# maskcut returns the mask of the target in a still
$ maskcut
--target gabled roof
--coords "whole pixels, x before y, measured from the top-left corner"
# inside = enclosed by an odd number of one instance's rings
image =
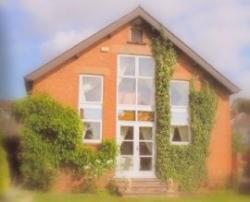
[[[134,10],[96,33],[88,38],[84,40],[72,48],[65,52],[46,64],[29,74],[25,76],[25,80],[26,88],[29,89],[32,82],[40,78],[52,70],[68,60],[76,56],[81,52],[96,42],[102,39],[110,34],[114,31],[126,24],[139,17],[146,21],[148,23],[154,28],[159,31],[162,30],[167,38],[177,47],[186,54],[200,66],[204,70],[220,83],[231,93],[235,93],[239,92],[239,88],[220,73],[211,65],[190,48],[170,31],[148,13],[143,9],[143,8],[139,7]]]

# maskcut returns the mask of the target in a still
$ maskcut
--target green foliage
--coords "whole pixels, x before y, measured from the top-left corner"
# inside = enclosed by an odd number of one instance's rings
[[[238,99],[234,100],[232,107],[232,108],[234,112],[243,113],[250,114],[250,99],[244,98],[236,98]]]
[[[0,199],[1,199],[8,189],[10,185],[10,178],[9,167],[7,159],[6,153],[3,148],[1,144],[1,139],[0,141]],[[1,131],[0,130],[0,140],[2,137]]]
[[[75,167],[80,173],[83,172],[90,178],[94,180],[101,176],[103,173],[111,168],[115,165],[115,160],[117,153],[117,147],[114,141],[104,141],[100,146],[98,150],[98,152],[96,152],[96,150],[91,149],[84,146],[79,147],[69,158],[71,163],[71,166]]]
[[[78,114],[73,110],[58,103],[50,97],[46,95],[33,95],[17,102],[14,106],[14,113],[19,120],[23,123],[22,136],[22,141],[23,149],[21,157],[22,157],[22,165],[21,169],[23,176],[25,185],[30,189],[48,190],[54,179],[57,173],[58,169],[68,167],[75,170],[80,174],[97,177],[101,175],[107,169],[109,169],[113,166],[116,153],[115,144],[110,142],[104,142],[98,151],[86,147],[82,144],[83,124]],[[100,161],[104,161],[102,165],[97,164],[102,157]],[[91,167],[91,172],[88,171],[87,167]]]
[[[240,153],[242,153],[246,151],[246,146],[243,142],[243,136],[240,132],[236,131],[234,131],[232,137],[232,145],[233,151],[235,154]]]
[[[161,36],[157,38],[153,38],[152,49],[156,65],[155,82],[156,111],[157,115],[156,130],[157,153],[156,164],[157,176],[164,181],[173,180],[178,183],[181,189],[189,191],[195,188],[201,182],[206,178],[206,159],[208,155],[208,147],[212,128],[216,110],[216,95],[206,84],[201,91],[196,92],[193,87],[190,90],[190,109],[191,119],[192,143],[189,145],[172,145],[170,142],[171,116],[170,103],[170,82],[177,59],[177,55],[171,42],[166,39],[162,33]]]
[[[192,140],[190,156],[193,162],[192,168],[193,167],[192,177],[190,179],[189,185],[193,186],[197,185],[205,180],[206,180],[207,174],[206,164],[207,158],[209,154],[209,146],[217,109],[217,97],[215,92],[210,87],[207,83],[203,85],[202,89],[200,91],[196,91],[193,82],[190,89],[190,104],[191,122]]]
[[[153,38],[152,45],[152,50],[155,62],[156,67],[155,78],[155,88],[156,110],[157,118],[156,123],[157,127],[156,128],[157,155],[156,162],[156,168],[158,177],[163,180],[167,180],[171,178],[171,174],[175,171],[170,169],[168,162],[170,161],[170,146],[169,140],[170,138],[171,121],[170,123],[171,116],[170,105],[170,97],[168,92],[170,91],[170,80],[174,71],[174,68],[176,64],[176,54],[171,42],[164,38],[164,36],[159,36],[161,37]]]

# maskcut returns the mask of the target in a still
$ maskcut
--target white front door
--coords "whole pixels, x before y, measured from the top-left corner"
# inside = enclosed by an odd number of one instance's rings
[[[119,126],[118,131],[119,136],[120,154],[117,160],[117,170],[116,175],[120,178],[155,178],[154,166],[155,160],[154,155],[155,157],[154,127],[154,123],[132,122],[119,122]]]

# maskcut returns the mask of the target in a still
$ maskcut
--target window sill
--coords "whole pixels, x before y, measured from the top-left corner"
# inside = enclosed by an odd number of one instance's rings
[[[171,145],[190,145],[190,142],[171,142]]]
[[[102,140],[83,140],[83,143],[86,144],[101,144],[102,142]]]
[[[144,42],[139,42],[127,41],[127,44],[140,45],[146,45],[146,43]]]

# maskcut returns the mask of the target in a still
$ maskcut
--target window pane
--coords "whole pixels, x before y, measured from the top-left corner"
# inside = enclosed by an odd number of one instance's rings
[[[140,142],[139,145],[140,143],[139,147],[140,155],[152,155],[152,142]]]
[[[84,129],[85,127],[85,134],[84,139],[89,140],[99,140],[100,138],[100,132],[101,126],[100,128],[100,123],[92,122],[85,122]]]
[[[119,120],[128,121],[135,121],[135,111],[129,111],[121,110],[118,112],[118,116]]]
[[[188,105],[189,87],[188,82],[172,82],[170,83],[171,91],[171,105],[180,106],[188,106]]]
[[[188,126],[174,126],[172,129],[172,141],[175,142],[189,142],[190,140],[190,135]]]
[[[119,94],[118,101],[119,99],[119,104],[135,104],[135,79],[121,78],[123,79],[119,79]]]
[[[139,131],[140,131],[139,135],[140,133],[140,140],[152,140],[152,127],[140,127]]]
[[[83,119],[88,119],[97,120],[101,120],[102,118],[102,109],[88,108],[81,108],[80,112],[82,120]]]
[[[121,156],[119,159],[120,163],[119,161],[119,166],[121,171],[128,171],[133,169],[133,157]]]
[[[120,57],[120,61],[119,74],[121,76],[125,75],[129,75],[131,76],[135,75],[135,57]]]
[[[101,77],[90,77],[84,76],[82,77],[83,85],[83,101],[86,102],[100,102],[101,100],[102,82]]]
[[[133,132],[133,127],[129,126],[121,126],[121,136],[122,140],[133,140],[134,130]]]
[[[154,83],[152,79],[138,79],[138,104],[141,105],[154,105]]]
[[[144,157],[140,158],[140,170],[145,171],[153,170],[152,169],[152,158],[150,157]]]
[[[138,111],[138,121],[154,121],[154,112],[142,111]]]
[[[154,60],[151,58],[139,58],[139,75],[141,76],[145,76],[154,77]]]
[[[122,142],[120,149],[121,156],[122,155],[133,155],[133,142]]]
[[[171,124],[174,125],[188,125],[189,121],[189,115],[187,110],[173,110],[175,109],[171,110]]]
[[[143,43],[143,31],[142,29],[138,27],[135,27],[131,29],[131,41],[135,43]]]

